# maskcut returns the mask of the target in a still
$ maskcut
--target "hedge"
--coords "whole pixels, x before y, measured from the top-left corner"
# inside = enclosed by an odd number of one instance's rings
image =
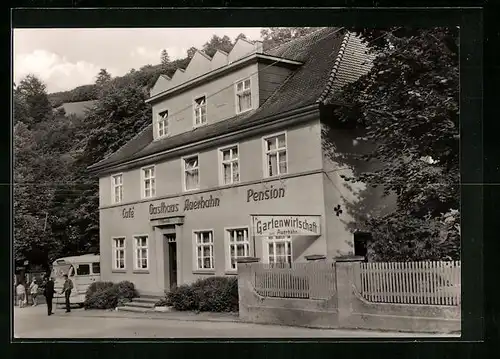
[[[108,282],[95,282],[91,284],[87,290],[84,305],[84,309],[111,309],[131,300],[133,298],[138,296],[138,294],[133,283],[127,281],[123,281],[118,283]]]
[[[192,284],[188,284],[182,285],[168,292],[164,300],[160,301],[157,305],[168,305],[179,311],[229,312],[234,312],[238,311],[238,293],[237,278],[233,277],[208,277],[210,278],[200,279]]]

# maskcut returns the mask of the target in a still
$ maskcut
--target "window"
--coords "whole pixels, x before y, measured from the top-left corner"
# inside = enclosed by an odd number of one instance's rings
[[[238,149],[238,145],[233,147],[221,150],[222,174],[222,184],[224,185],[231,184],[239,182],[239,168]]]
[[[269,236],[267,239],[267,255],[268,263],[272,264],[281,263],[285,263],[292,264],[292,253],[291,236]]]
[[[143,181],[143,198],[147,198],[154,197],[155,195],[155,168],[153,165],[152,167],[144,168],[142,169]]]
[[[196,270],[214,270],[214,262],[213,251],[214,251],[213,244],[213,231],[194,231],[196,256]]]
[[[227,266],[228,270],[237,270],[237,259],[240,258],[249,256],[250,249],[250,245],[248,235],[248,228],[240,228],[238,229],[227,229],[226,232],[227,243],[229,251]]]
[[[207,122],[206,113],[206,98],[207,97],[203,96],[194,100],[194,126],[196,127],[204,124]]]
[[[237,113],[241,113],[250,110],[252,107],[251,82],[250,78],[249,78],[236,83],[236,101]]]
[[[121,174],[116,175],[112,176],[112,202],[115,203],[119,203],[122,201],[123,193],[123,178]]]
[[[125,239],[126,238],[123,237],[119,238],[114,238],[113,241],[113,269],[125,269]]]
[[[92,263],[92,273],[95,274],[100,274],[100,263],[96,262],[97,263]]]
[[[166,110],[164,111],[163,111],[158,114],[157,129],[157,133],[159,138],[166,136],[168,132],[168,111]]]
[[[198,156],[192,156],[194,157],[184,158],[184,186],[186,191],[199,189],[199,169]]]
[[[90,265],[88,264],[79,264],[77,268],[77,275],[89,275],[90,273]]]
[[[136,236],[135,239],[135,269],[148,269],[148,237],[146,236]]]
[[[286,140],[286,136],[284,133],[279,135],[267,138],[263,141],[265,141],[266,168],[266,173],[268,177],[282,175],[287,173],[287,155]]]

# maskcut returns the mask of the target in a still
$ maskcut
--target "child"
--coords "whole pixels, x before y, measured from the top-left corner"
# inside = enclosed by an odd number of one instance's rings
[[[17,299],[18,301],[18,306],[21,308],[23,308],[25,304],[25,299],[26,291],[25,286],[21,283],[19,283],[16,288]]]
[[[36,279],[34,279],[30,286],[30,293],[32,297],[33,303],[32,307],[37,305],[37,303],[38,285],[36,281]]]

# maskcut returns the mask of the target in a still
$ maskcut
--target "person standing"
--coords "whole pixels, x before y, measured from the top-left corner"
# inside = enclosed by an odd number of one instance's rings
[[[46,299],[48,315],[52,315],[52,305],[53,297],[55,292],[53,279],[50,276],[44,286],[44,295]]]
[[[68,275],[64,275],[64,277],[65,281],[63,287],[63,291],[60,293],[65,295],[66,313],[67,313],[71,311],[70,304],[70,300],[71,290],[73,289],[73,285],[72,281],[68,278]]]
[[[39,288],[35,278],[33,280],[30,286],[30,292],[33,302],[32,306],[36,306],[37,304],[37,296]]]
[[[22,282],[19,282],[19,283],[16,288],[17,299],[18,305],[21,308],[23,308],[25,304],[26,296],[26,289]]]

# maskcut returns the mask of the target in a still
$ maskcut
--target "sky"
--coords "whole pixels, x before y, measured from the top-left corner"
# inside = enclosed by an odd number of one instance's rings
[[[214,33],[220,36],[227,35],[233,40],[242,32],[251,40],[260,39],[260,28],[116,28],[112,29],[15,29],[13,39],[13,61],[14,81],[17,83],[28,74],[34,74],[46,84],[48,93],[70,90],[78,86],[93,83],[100,69],[105,68],[113,76],[122,76],[133,68],[137,69],[148,64],[154,65],[160,63],[160,51],[165,48],[168,52],[171,60],[185,57],[187,49],[193,46],[201,49],[204,43],[208,41]]]

